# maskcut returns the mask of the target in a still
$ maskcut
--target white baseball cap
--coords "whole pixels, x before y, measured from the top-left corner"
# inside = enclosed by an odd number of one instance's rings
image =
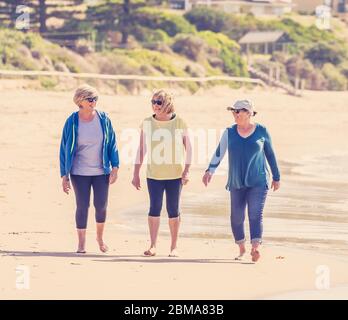
[[[232,107],[228,107],[227,110],[232,111],[236,110],[240,110],[244,109],[248,111],[254,116],[258,113],[255,111],[254,110],[253,106],[250,101],[246,100],[237,100],[233,105]]]

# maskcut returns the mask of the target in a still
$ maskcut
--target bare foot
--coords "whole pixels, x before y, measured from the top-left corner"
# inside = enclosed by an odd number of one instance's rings
[[[242,260],[244,255],[246,251],[245,246],[240,246],[239,249],[240,251],[239,256],[235,257],[235,260]]]
[[[77,253],[86,253],[86,250],[84,245],[80,244],[79,244],[77,248],[76,254]]]
[[[177,249],[173,249],[172,251],[171,249],[170,255],[169,253],[168,257],[178,257],[179,255]]]
[[[155,248],[151,248],[149,249],[144,252],[144,256],[145,256],[149,257],[154,256],[156,255],[156,251]]]
[[[252,249],[251,253],[252,259],[253,262],[257,262],[259,260],[260,256],[260,254],[258,250],[256,249]]]
[[[107,245],[102,241],[104,240],[101,240],[97,239],[97,240],[99,247],[100,251],[104,253],[106,253],[109,249]]]

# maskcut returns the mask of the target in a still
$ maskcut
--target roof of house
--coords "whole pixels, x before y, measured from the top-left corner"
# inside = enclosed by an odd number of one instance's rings
[[[275,31],[255,32],[251,31],[246,34],[239,40],[239,44],[254,43],[272,43],[277,41],[284,35],[284,31]]]
[[[189,2],[192,4],[200,4],[204,5],[211,4],[217,4],[221,3],[222,4],[227,3],[245,5],[253,7],[254,6],[265,6],[286,7],[290,6],[293,7],[293,3],[291,2],[294,0],[190,0]],[[177,0],[171,0],[174,1],[179,1]],[[183,2],[186,0],[182,0]]]

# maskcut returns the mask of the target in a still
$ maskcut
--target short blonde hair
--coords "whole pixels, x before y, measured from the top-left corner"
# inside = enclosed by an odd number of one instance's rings
[[[175,111],[174,104],[174,99],[173,95],[167,92],[163,89],[158,89],[160,90],[154,90],[153,94],[153,98],[158,98],[162,101],[162,105],[161,112],[167,114],[172,113]]]
[[[80,107],[81,102],[89,98],[97,97],[98,95],[98,91],[93,87],[89,85],[85,84],[80,86],[76,89],[73,99],[73,100],[76,105]]]

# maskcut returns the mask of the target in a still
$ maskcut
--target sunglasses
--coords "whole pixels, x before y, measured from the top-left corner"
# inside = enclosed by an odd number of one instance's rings
[[[98,97],[95,97],[91,98],[87,98],[86,100],[91,103],[95,101],[96,103],[98,101]]]
[[[244,112],[248,112],[248,110],[244,108],[240,109],[235,109],[231,108],[228,110],[230,110],[234,113],[238,114],[243,111]]]
[[[158,104],[157,105],[161,106],[163,103],[161,100],[151,100],[152,105]]]

